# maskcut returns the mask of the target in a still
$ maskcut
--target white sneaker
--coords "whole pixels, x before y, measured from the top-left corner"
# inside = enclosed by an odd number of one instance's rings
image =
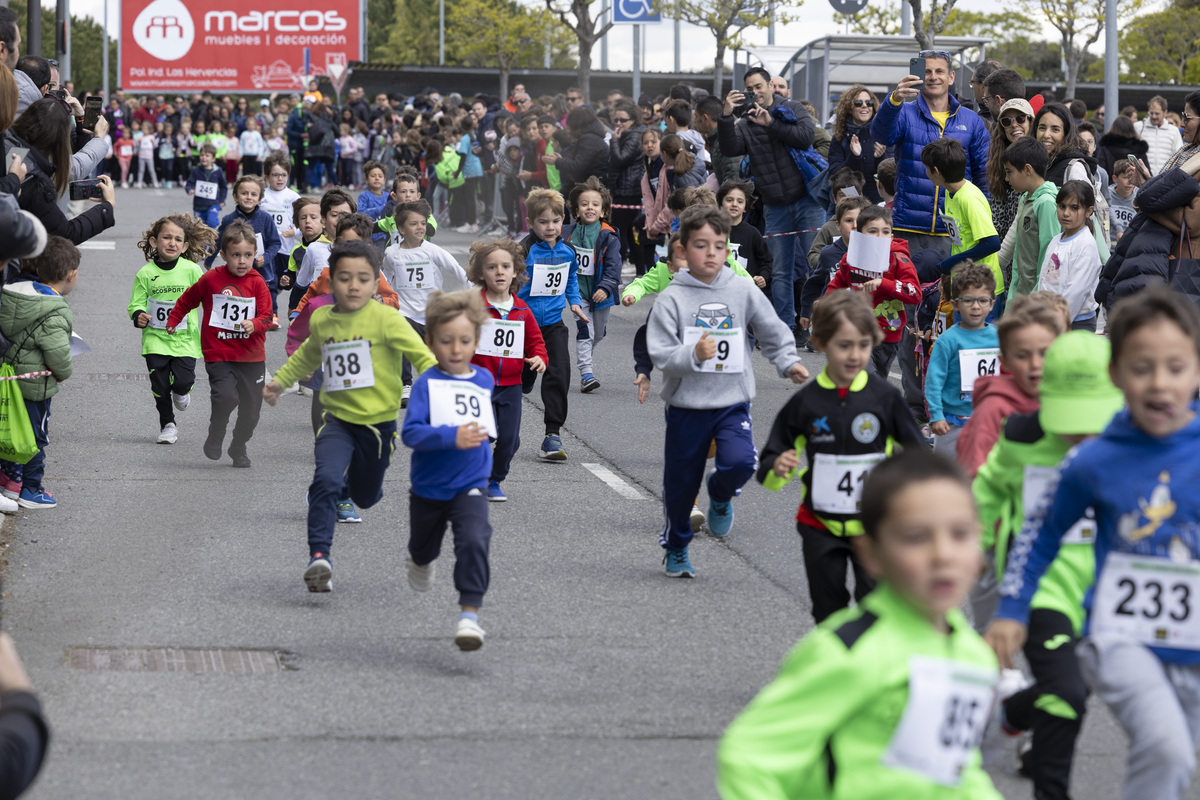
[[[481,648],[484,642],[485,633],[478,623],[466,618],[460,618],[457,623],[455,638],[455,644],[464,652],[474,651]]]
[[[6,496],[0,495],[0,513],[10,514],[17,513],[20,507],[17,501]]]
[[[690,515],[690,524],[693,532],[699,532],[704,526],[706,522],[706,515],[698,506],[694,505]]]
[[[173,444],[177,442],[178,436],[178,431],[175,423],[168,423],[162,428],[157,440],[157,444]]]
[[[403,387],[400,408],[406,408],[408,404],[411,394],[411,386],[407,385]]]
[[[420,592],[428,592],[432,587],[435,574],[435,561],[423,566],[416,565],[410,556],[406,556],[406,563],[408,583],[413,590]]]
[[[308,397],[312,396],[313,393],[312,390],[306,387],[297,385],[297,394],[301,396]]]
[[[190,403],[190,394],[179,394],[172,392],[172,402],[176,410],[181,411],[186,410]]]

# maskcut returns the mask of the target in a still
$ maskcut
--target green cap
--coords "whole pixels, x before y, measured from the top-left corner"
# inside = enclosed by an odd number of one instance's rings
[[[1124,397],[1111,381],[1108,370],[1111,354],[1110,344],[1106,337],[1083,331],[1071,331],[1059,337],[1046,352],[1040,389],[1040,424],[1045,431],[1057,434],[1096,434],[1101,432],[1124,405]]]

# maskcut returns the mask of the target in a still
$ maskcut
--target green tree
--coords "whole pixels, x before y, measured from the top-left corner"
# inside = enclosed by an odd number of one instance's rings
[[[723,77],[725,52],[729,49],[739,50],[744,46],[742,35],[747,29],[766,29],[772,20],[763,0],[670,0],[660,5],[665,13],[709,30],[716,40],[716,49],[713,71],[713,93],[723,97]],[[777,24],[787,24],[795,20],[795,15],[776,5],[774,18]],[[802,0],[793,0],[787,8],[798,8]]]
[[[394,0],[393,22],[387,36],[386,43],[379,47],[380,60],[396,63],[428,65],[439,64],[439,0]],[[447,40],[446,53],[446,63],[455,63],[456,59]],[[445,11],[448,21],[454,7],[454,0],[446,0]]]
[[[532,10],[510,0],[458,0],[447,18],[447,45],[453,40],[456,52],[464,64],[474,66],[496,66],[499,70],[499,97],[507,98],[509,74],[514,67],[540,66],[549,39],[553,50],[556,36],[561,50],[564,36],[569,40],[570,34],[546,9]]]
[[[71,78],[78,93],[88,90],[96,90],[102,87],[102,50],[103,29],[99,23],[89,17],[71,16]],[[41,20],[42,36],[42,56],[53,59],[55,53],[55,14],[53,6],[43,6]],[[26,25],[27,17],[27,0],[10,0],[9,6],[17,17],[23,43],[29,41]],[[116,36],[111,36],[109,43],[109,69],[110,87],[118,87]],[[21,49],[22,53],[28,52],[24,44]]]
[[[991,13],[975,12],[954,8],[947,16],[941,33],[948,36],[968,36],[987,37],[992,39],[993,45],[1011,41],[1021,37],[1033,37],[1040,33],[1040,27],[1035,19],[1019,12],[1007,11]]]
[[[1121,31],[1120,52],[1128,67],[1122,78],[1138,82],[1188,84],[1195,83],[1200,69],[1200,7],[1167,6],[1164,10],[1135,18]]]
[[[1025,0],[1025,9],[1031,16],[1039,8],[1048,22],[1061,33],[1061,49],[1066,66],[1067,97],[1074,97],[1078,75],[1088,49],[1103,34],[1105,25],[1105,0]],[[1143,5],[1143,0],[1124,0],[1118,7],[1118,19],[1110,22],[1119,26],[1140,12]]]
[[[899,35],[901,31],[901,14],[899,2],[887,2],[879,5],[868,5],[858,14],[851,16],[850,29],[852,33],[867,35]],[[844,21],[844,15],[835,13],[833,16],[835,23]]]
[[[367,0],[367,61],[386,61],[387,45],[396,17],[396,0]]]
[[[591,52],[597,41],[613,27],[613,22],[601,23],[601,14],[604,4],[598,0],[544,0],[548,11],[560,21],[576,37],[578,61],[576,69],[578,88],[586,99],[590,99],[590,80],[592,64]]]

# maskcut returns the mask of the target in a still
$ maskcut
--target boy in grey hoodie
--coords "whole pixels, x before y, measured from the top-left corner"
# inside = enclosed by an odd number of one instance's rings
[[[666,405],[666,432],[664,462],[664,500],[666,521],[660,537],[668,577],[695,577],[687,549],[693,535],[689,518],[706,465],[710,441],[717,441],[716,468],[708,480],[710,532],[719,537],[730,533],[733,521],[732,499],[755,473],[756,455],[749,412],[755,393],[754,372],[749,362],[753,349],[747,328],[752,328],[764,356],[776,366],[780,376],[801,384],[809,374],[798,358],[792,333],[776,314],[771,303],[752,282],[741,280],[725,265],[731,221],[725,210],[695,205],[681,214],[678,246],[688,263],[659,296],[648,321],[647,342],[652,362],[666,377],[662,395]]]

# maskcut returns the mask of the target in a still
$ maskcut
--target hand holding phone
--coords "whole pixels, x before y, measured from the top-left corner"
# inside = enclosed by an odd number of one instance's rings
[[[82,129],[88,131],[93,131],[102,111],[102,98],[96,96],[86,98],[84,109],[84,117],[82,125]]]
[[[924,57],[917,57],[910,58],[909,69],[909,74],[918,77],[920,80],[917,85],[923,86],[926,70],[926,61]]]
[[[102,198],[103,194],[99,179],[86,179],[88,180],[73,181],[69,183],[70,200],[77,201]]]

